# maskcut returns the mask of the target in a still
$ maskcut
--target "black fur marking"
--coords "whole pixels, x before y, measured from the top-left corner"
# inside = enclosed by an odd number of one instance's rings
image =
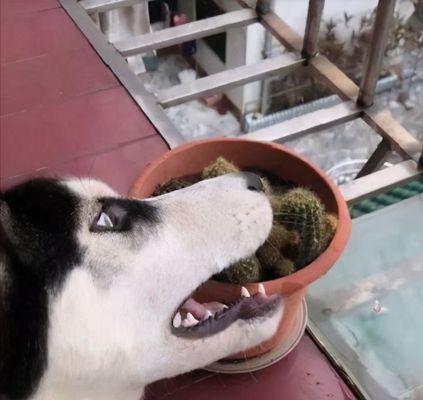
[[[47,361],[48,296],[60,287],[69,270],[80,261],[82,254],[74,237],[77,227],[78,198],[59,182],[51,179],[35,179],[4,192],[1,201],[2,210],[0,217],[0,253],[0,261],[7,267],[7,285],[2,294],[2,309],[0,314],[7,329],[0,329],[0,353],[3,357],[3,361],[0,365],[0,394],[12,399],[20,399],[28,397],[35,390],[46,367]]]
[[[126,232],[131,230],[137,222],[148,223],[158,223],[158,208],[146,202],[115,198],[101,198],[99,200],[102,205],[101,211],[108,215],[113,225],[113,228],[97,226],[98,216],[93,222],[90,229],[93,232],[102,232],[106,231],[117,232]]]

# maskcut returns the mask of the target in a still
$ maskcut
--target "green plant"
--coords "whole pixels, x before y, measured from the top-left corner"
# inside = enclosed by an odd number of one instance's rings
[[[289,189],[275,179],[259,171],[255,171],[262,179],[264,191],[270,202],[274,216],[274,223],[270,233],[264,244],[251,256],[231,265],[219,274],[214,276],[216,280],[239,284],[254,282],[286,276],[307,265],[326,249],[333,237],[337,228],[338,220],[336,215],[325,212],[323,204],[317,196],[310,190],[298,187]],[[237,167],[222,156],[202,170],[202,180],[240,171]],[[183,179],[173,179],[156,189],[155,195],[163,194],[189,186],[193,183]]]
[[[272,270],[273,274],[274,274],[273,278],[278,278],[286,276],[291,274],[295,272],[296,268],[295,267],[294,262],[289,259],[282,256],[281,257],[279,261],[275,264]]]
[[[241,260],[227,268],[223,272],[221,278],[226,281],[232,283],[239,284],[243,284],[251,282],[257,282],[261,280],[262,272],[262,267],[257,257],[254,255],[250,257],[242,260]]]
[[[232,163],[227,160],[223,157],[218,157],[214,162],[205,167],[202,173],[202,179],[206,179],[213,178],[230,173],[239,172],[240,170]]]
[[[153,196],[157,196],[161,195],[190,186],[192,183],[186,180],[178,178],[175,178],[157,187],[153,194]]]
[[[288,250],[297,247],[299,240],[298,234],[293,231],[289,231],[281,225],[277,224],[274,224],[270,233],[264,244],[257,250],[256,254],[263,268],[263,275],[264,279],[270,279],[277,278],[288,275],[294,272],[295,268],[293,262],[286,257]]]
[[[313,260],[319,255],[323,245],[323,236],[325,219],[324,208],[320,200],[314,193],[307,189],[303,188],[295,188],[280,197],[277,202],[273,202],[274,215],[274,219],[279,222],[289,231],[294,231],[298,233],[299,237],[298,254],[294,261],[296,268],[302,268]]]
[[[322,244],[320,249],[320,253],[324,251],[328,246],[332,240],[335,234],[338,224],[338,219],[336,215],[332,213],[331,213],[326,212],[324,218],[324,222],[322,226],[322,235],[321,233],[322,240]]]

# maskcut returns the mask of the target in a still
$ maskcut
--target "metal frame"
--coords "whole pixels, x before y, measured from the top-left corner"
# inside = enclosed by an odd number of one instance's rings
[[[58,0],[88,39],[99,55],[115,74],[167,143],[172,148],[186,141],[173,125],[164,112],[163,108],[262,78],[270,74],[300,68],[308,68],[315,78],[327,86],[342,99],[343,103],[317,111],[244,135],[248,139],[282,142],[354,119],[361,118],[383,139],[362,169],[355,180],[340,187],[349,204],[387,190],[396,185],[415,179],[423,179],[423,145],[393,119],[389,111],[376,112],[371,106],[393,15],[395,0],[379,0],[370,47],[360,88],[323,55],[318,53],[317,39],[325,0],[310,0],[304,39],[271,10],[271,0],[258,0],[254,9],[251,0],[237,0],[243,9],[206,19],[125,40],[112,46],[106,40],[89,15],[150,0],[81,0]],[[139,79],[130,69],[125,61],[125,57],[197,39],[232,28],[247,25],[259,21],[280,43],[295,54],[291,61],[284,57],[265,60],[257,64],[239,67],[160,91],[155,96],[147,92]],[[391,149],[399,153],[405,160],[392,167],[375,172]],[[323,350],[339,369],[348,370],[333,359],[328,348],[319,338],[317,332],[309,326],[309,332]],[[344,376],[360,398],[366,398],[363,389],[346,372]]]
[[[201,78],[187,84],[179,84],[167,89],[161,90],[156,94],[157,99],[162,106],[167,107],[172,106],[190,100],[211,95],[224,89],[227,89],[283,72],[286,73],[295,69],[303,63],[304,59],[295,60],[294,57],[288,57],[284,55],[275,58],[267,59],[259,63],[247,65],[231,69]]]
[[[197,39],[219,33],[231,28],[245,26],[257,22],[257,14],[252,9],[243,9],[230,12],[221,15],[169,28],[143,35],[133,37],[124,41],[115,43],[116,49],[124,56],[138,54],[179,44],[190,40]]]
[[[184,137],[180,134],[160,107],[152,94],[147,91],[139,78],[132,71],[125,60],[112,45],[108,43],[101,31],[97,27],[94,22],[82,6],[74,0],[60,0],[61,4],[89,41],[103,61],[113,72],[137,104],[143,111],[147,117],[166,141],[170,147],[174,147],[185,142]]]
[[[244,135],[243,137],[251,140],[274,141],[282,143],[291,140],[309,133],[321,130],[335,125],[353,120],[361,116],[362,110],[350,101],[346,101],[339,104],[326,108],[310,112],[306,114],[260,129]]]
[[[100,12],[108,11],[114,9],[133,5],[139,2],[141,0],[80,0],[80,4],[85,10],[89,14],[94,14]]]
[[[303,44],[302,53],[303,57],[308,59],[316,55],[318,51],[318,38],[320,27],[320,23],[323,11],[324,5],[325,0],[310,0],[309,5],[305,32]]]
[[[379,74],[396,0],[379,0],[373,32],[373,36],[360,88],[324,56],[318,53],[317,40],[325,0],[310,0],[304,39],[271,10],[270,0],[258,0],[255,9],[251,7],[251,0],[237,0],[242,9],[206,19],[140,36],[118,43],[114,47],[109,44],[88,15],[149,0],[81,0],[60,0],[62,5],[87,37],[102,58],[110,67],[171,148],[185,141],[163,111],[163,107],[167,107],[193,99],[202,97],[276,73],[306,66],[317,80],[325,84],[345,101],[341,104],[304,115],[245,135],[246,138],[281,142],[357,118],[362,118],[383,140],[358,175],[358,179],[343,189],[348,193],[357,193],[358,199],[363,197],[361,188],[364,182],[374,184],[373,180],[363,181],[364,177],[379,168],[388,151],[395,150],[407,161],[389,169],[391,178],[386,181],[386,188],[394,182],[404,182],[404,173],[413,178],[422,174],[418,166],[423,156],[423,145],[394,120],[388,111],[377,112],[371,108],[377,78]],[[296,55],[289,62],[286,57],[268,59],[256,64],[239,67],[160,91],[154,96],[146,91],[139,79],[129,69],[124,57],[170,46],[189,40],[197,39],[232,28],[248,25],[258,20],[280,43]],[[380,171],[377,176],[385,177],[386,172]],[[369,186],[369,195],[375,192]],[[353,190],[354,186],[361,189]]]
[[[102,58],[110,67],[171,148],[183,143],[184,139],[165,114],[163,108],[218,92],[277,73],[305,67],[319,80],[345,101],[341,104],[304,115],[245,135],[245,138],[283,142],[287,140],[361,117],[383,139],[358,175],[357,179],[342,188],[350,201],[364,197],[364,185],[370,185],[367,189],[367,195],[405,180],[407,176],[411,178],[421,177],[423,164],[423,145],[393,119],[389,111],[376,112],[371,106],[377,78],[379,74],[396,0],[379,0],[373,32],[373,37],[369,50],[364,73],[360,87],[353,82],[338,68],[324,56],[318,53],[317,40],[325,0],[310,0],[304,39],[271,10],[270,0],[258,0],[254,9],[250,0],[237,0],[242,9],[206,19],[125,40],[113,46],[107,43],[103,35],[97,28],[89,15],[149,0],[81,0],[60,0],[62,5],[87,37]],[[147,92],[138,78],[129,68],[124,58],[130,55],[138,54],[200,38],[235,27],[245,26],[258,21],[281,43],[296,55],[290,61],[286,56],[263,60],[259,63],[235,68],[159,91],[155,96]],[[379,171],[375,176],[383,178],[380,183],[367,176],[379,168],[386,155],[392,149],[399,153],[406,161],[386,171]]]
[[[384,54],[388,39],[389,31],[392,24],[395,5],[395,0],[379,0],[372,36],[372,41],[368,50],[366,63],[360,87],[360,90],[357,102],[365,106],[371,106],[373,103],[375,87],[380,73]]]

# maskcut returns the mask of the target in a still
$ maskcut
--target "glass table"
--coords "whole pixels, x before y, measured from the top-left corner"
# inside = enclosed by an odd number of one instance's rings
[[[402,399],[423,399],[423,193],[353,220],[352,235],[343,256],[328,274],[309,288],[307,299],[309,310],[309,330],[338,366],[342,367],[345,373],[365,398],[375,400]]]

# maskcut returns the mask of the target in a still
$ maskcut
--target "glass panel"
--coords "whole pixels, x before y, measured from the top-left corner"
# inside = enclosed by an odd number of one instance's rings
[[[310,287],[308,296],[309,316],[318,336],[333,350],[333,356],[344,364],[349,372],[363,387],[372,399],[423,399],[423,199],[423,195],[419,195],[354,220],[352,234],[346,250],[337,265],[322,279]]]

